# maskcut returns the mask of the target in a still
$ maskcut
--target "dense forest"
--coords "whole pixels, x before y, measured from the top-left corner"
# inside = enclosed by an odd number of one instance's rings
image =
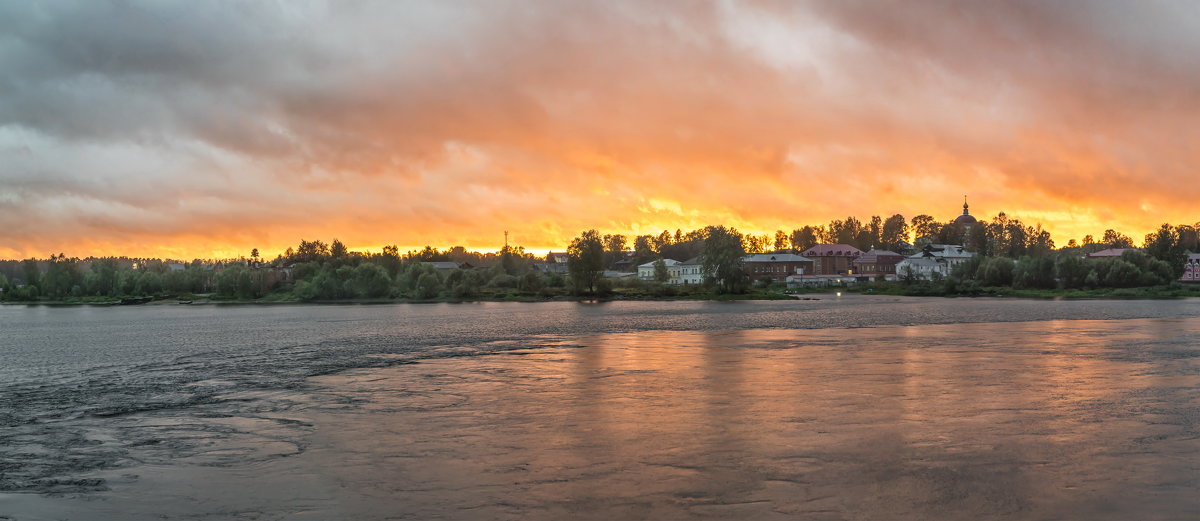
[[[1110,229],[1097,241],[1091,235],[1057,248],[1047,231],[1038,226],[1028,226],[1001,213],[990,221],[967,226],[939,222],[924,214],[913,218],[873,216],[865,222],[853,217],[766,235],[743,234],[723,226],[632,237],[587,230],[569,244],[565,265],[527,253],[520,245],[492,253],[473,252],[459,246],[442,251],[431,247],[402,253],[393,245],[377,253],[351,251],[340,241],[304,241],[267,261],[254,249],[247,258],[181,261],[116,257],[79,259],[57,254],[45,259],[0,261],[0,300],[102,302],[133,296],[192,298],[198,295],[237,300],[322,301],[369,299],[485,299],[550,298],[569,295],[670,297],[744,293],[753,290],[782,290],[781,286],[749,280],[740,266],[743,254],[776,251],[800,252],[816,244],[843,243],[865,250],[882,249],[908,254],[928,243],[964,245],[978,255],[937,281],[900,280],[896,286],[911,294],[979,294],[989,288],[1044,289],[1081,289],[1176,286],[1187,253],[1200,251],[1200,225],[1164,225],[1143,239],[1140,250],[1105,260],[1084,260],[1085,254],[1108,248],[1132,248],[1132,238]],[[654,282],[617,274],[613,270],[631,271],[637,265],[665,258],[680,260],[699,258],[707,275],[702,287],[665,287],[661,271]]]

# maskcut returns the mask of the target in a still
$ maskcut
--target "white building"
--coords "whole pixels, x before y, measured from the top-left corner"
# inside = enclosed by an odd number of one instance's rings
[[[638,279],[645,281],[655,281],[655,265],[656,261],[638,265]],[[671,259],[662,259],[667,268],[669,277],[668,283],[675,284],[679,284],[679,271],[677,267],[681,262]]]
[[[896,276],[902,279],[910,275],[918,279],[925,280],[935,278],[934,272],[943,278],[951,274],[954,268],[976,255],[966,250],[961,246],[955,245],[930,244],[917,254],[908,257],[896,264]]]
[[[682,284],[704,284],[704,277],[702,263],[699,256],[694,258],[684,261],[678,265],[680,272],[679,279]]]

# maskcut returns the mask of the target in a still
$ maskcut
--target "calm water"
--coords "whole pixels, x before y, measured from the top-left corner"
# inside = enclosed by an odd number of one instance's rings
[[[0,307],[0,519],[108,520],[175,519],[1193,519],[1200,517],[1200,301],[1058,301],[910,299],[854,296],[813,301],[736,303],[660,302],[265,307],[161,306],[102,308]]]

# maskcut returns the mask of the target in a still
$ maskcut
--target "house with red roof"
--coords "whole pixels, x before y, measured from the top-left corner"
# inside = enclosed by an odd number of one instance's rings
[[[1179,280],[1181,282],[1200,283],[1200,254],[1188,254],[1186,259],[1183,273]]]
[[[1128,251],[1140,251],[1139,249],[1133,248],[1111,248],[1102,250],[1085,255],[1087,259],[1095,259],[1118,258]]]
[[[768,277],[776,281],[784,281],[789,275],[811,273],[814,265],[814,261],[805,257],[790,253],[764,253],[760,254],[750,254],[743,257],[743,265],[744,269],[751,280],[760,280]]]
[[[823,244],[814,246],[801,253],[802,256],[814,262],[813,274],[820,275],[831,275],[848,274],[853,268],[853,261],[864,253],[859,249],[847,244]]]
[[[875,276],[882,275],[886,277],[894,276],[896,273],[896,265],[905,258],[903,255],[890,251],[873,249],[857,257],[852,263],[853,273],[857,275],[870,276]]]

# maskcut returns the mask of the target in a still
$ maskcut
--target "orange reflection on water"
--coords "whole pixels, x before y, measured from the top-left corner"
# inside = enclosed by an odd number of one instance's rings
[[[564,340],[563,347],[479,357],[429,361],[361,376],[325,376],[319,383],[342,392],[351,388],[395,402],[381,414],[329,413],[339,427],[330,449],[382,443],[402,464],[376,460],[337,468],[349,484],[398,480],[414,490],[404,500],[426,514],[458,512],[445,506],[469,504],[470,518],[517,516],[526,519],[592,519],[785,518],[944,519],[1055,518],[1120,519],[1136,512],[1139,519],[1170,518],[1170,513],[1200,505],[1184,484],[1193,478],[1197,447],[1184,419],[1197,404],[1195,364],[1164,356],[1162,338],[1185,339],[1200,327],[1195,320],[1083,321],[814,330],[666,331],[595,335]],[[463,396],[447,407],[433,396]]]

